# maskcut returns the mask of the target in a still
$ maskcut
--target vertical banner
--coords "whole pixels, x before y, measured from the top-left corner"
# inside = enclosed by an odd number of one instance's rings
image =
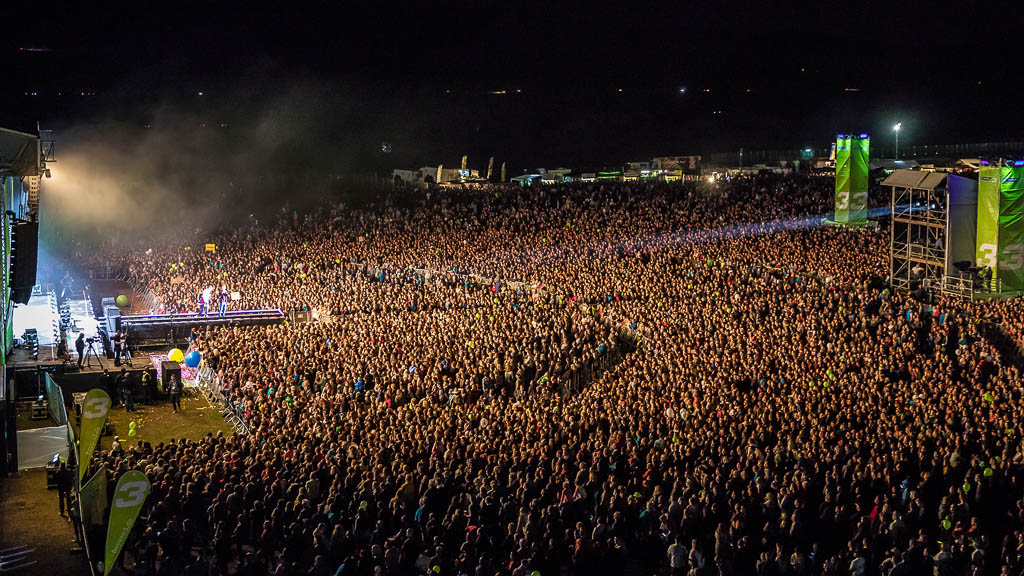
[[[494,158],[493,156],[489,159],[486,176],[486,180],[489,182],[491,180],[493,168]]]
[[[1003,291],[1024,291],[1024,165],[1003,165],[1000,170],[1000,191],[998,245],[998,267]]]
[[[121,476],[114,492],[108,526],[104,559],[104,576],[109,575],[127,539],[143,505],[150,492],[151,484],[146,475],[137,470],[130,470]]]
[[[979,170],[978,198],[976,263],[979,267],[991,269],[993,279],[998,277],[999,229],[1000,182],[1001,176],[999,167],[986,167]]]
[[[853,224],[862,225],[866,223],[867,219],[868,188],[869,174],[869,157],[870,139],[866,133],[851,139],[850,164],[850,190],[849,223]]]
[[[849,223],[851,185],[850,178],[850,159],[851,137],[843,134],[838,134],[836,142],[835,193],[835,208],[834,221],[842,223]]]
[[[435,179],[435,183],[440,183],[443,171],[443,164],[439,164],[437,168]]]
[[[506,162],[503,161],[502,166],[501,164],[500,182],[504,183],[505,181],[506,183]]]
[[[468,155],[463,155],[461,159],[461,164],[460,169],[462,170],[466,170],[467,168]]]
[[[83,478],[88,467],[105,423],[111,403],[109,395],[101,389],[92,389],[87,394],[83,403],[81,422],[81,431],[79,465],[79,481]]]
[[[107,506],[107,471],[105,463],[99,469],[95,475],[82,485],[79,491],[82,524],[86,527],[98,524],[103,524],[105,511]]]

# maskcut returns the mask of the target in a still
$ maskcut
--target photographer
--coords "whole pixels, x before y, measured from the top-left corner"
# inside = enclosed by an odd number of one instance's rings
[[[112,344],[114,352],[114,366],[117,367],[121,365],[121,358],[123,343],[123,338],[122,334],[119,329],[114,335],[112,339]]]
[[[79,335],[75,343],[75,347],[77,352],[78,357],[77,364],[80,371],[83,366],[83,362],[85,346],[85,336],[84,332],[78,334]]]

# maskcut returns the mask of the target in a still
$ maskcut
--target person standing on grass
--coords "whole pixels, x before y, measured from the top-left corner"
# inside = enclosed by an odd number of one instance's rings
[[[65,502],[67,505],[69,515],[71,511],[71,491],[73,483],[72,471],[68,469],[65,462],[61,462],[57,477],[57,483],[59,503],[59,514],[65,517]]]
[[[167,388],[171,398],[173,411],[176,413],[181,410],[180,398],[182,390],[182,386],[179,378],[177,374],[173,374]]]
[[[148,405],[154,403],[155,391],[152,386],[153,379],[149,370],[144,370],[141,377],[142,387],[142,391],[144,395],[145,401]]]
[[[134,401],[133,397],[134,391],[134,379],[131,372],[129,373],[123,368],[120,376],[121,380],[121,388],[123,401],[127,412],[131,412],[135,411]]]

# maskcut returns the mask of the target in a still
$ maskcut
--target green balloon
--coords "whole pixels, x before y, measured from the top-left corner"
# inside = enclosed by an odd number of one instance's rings
[[[952,523],[947,519],[942,521],[942,525],[943,529],[948,530],[950,530],[952,526]]]
[[[986,467],[983,472],[983,476],[985,477],[989,477],[993,476],[994,472],[994,470],[990,467]]]
[[[128,435],[131,437],[133,437],[137,435],[137,431],[134,429],[130,429]]]
[[[129,304],[129,300],[127,296],[123,294],[117,296],[115,302],[118,307],[123,308],[127,307]]]
[[[130,430],[131,429],[135,429],[137,427],[137,423],[135,421],[131,421],[129,425]]]
[[[966,494],[970,491],[972,486],[969,482],[965,481],[962,487],[963,490]]]

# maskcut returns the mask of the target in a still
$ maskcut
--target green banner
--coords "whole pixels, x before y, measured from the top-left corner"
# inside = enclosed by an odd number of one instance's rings
[[[999,241],[998,234],[999,228],[1000,178],[1000,169],[997,167],[981,168],[979,175],[976,251],[976,266],[992,269],[994,279],[998,275],[997,258]]]
[[[837,136],[836,144],[835,173],[836,177],[835,188],[835,213],[834,218],[836,222],[845,223],[849,221],[850,211],[850,196],[851,192],[850,167],[851,137],[841,134]]]
[[[850,159],[850,190],[849,223],[864,224],[867,220],[869,157],[870,139],[865,133],[857,137],[853,138]]]
[[[82,485],[79,491],[79,498],[81,510],[81,518],[83,525],[87,527],[93,525],[104,523],[104,514],[107,504],[107,471],[105,463],[100,468],[95,475]]]
[[[106,421],[111,402],[109,395],[101,389],[92,389],[87,394],[83,403],[81,422],[81,430],[79,466],[79,476],[81,481],[89,466],[94,451]]]
[[[150,480],[139,470],[130,470],[121,476],[117,484],[113,497],[107,533],[104,560],[104,576],[109,575],[127,539],[151,488]]]
[[[998,267],[1003,291],[1024,291],[1024,166],[1003,166],[1000,171],[1000,189],[998,247],[999,258]]]

